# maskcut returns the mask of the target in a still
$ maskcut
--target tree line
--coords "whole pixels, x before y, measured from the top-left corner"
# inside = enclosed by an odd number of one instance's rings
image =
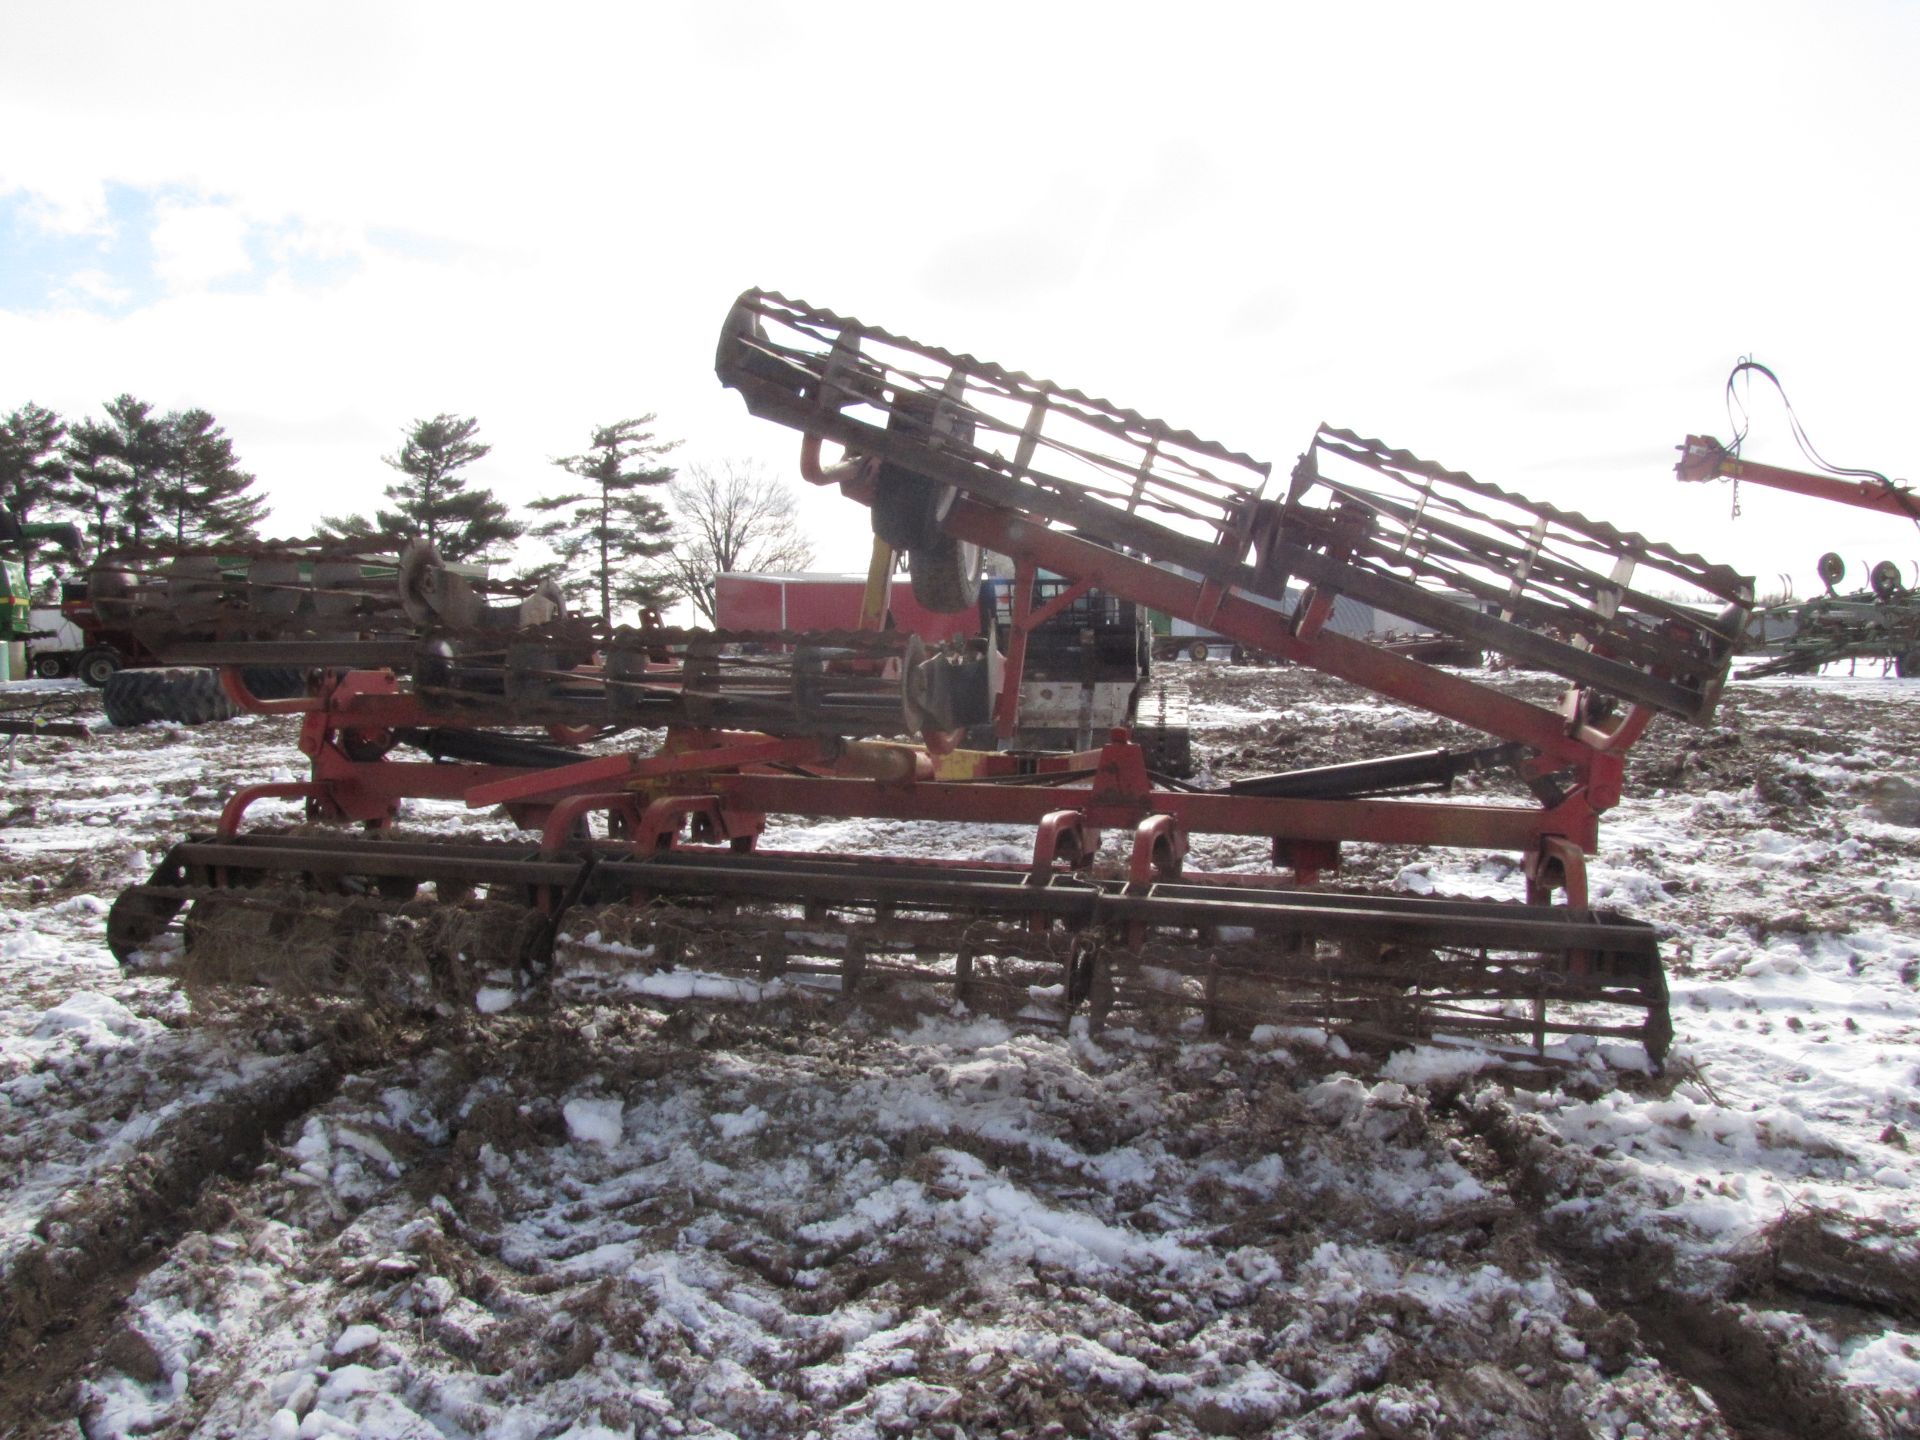
[[[258,477],[240,468],[232,441],[210,413],[197,407],[160,414],[148,403],[125,393],[103,405],[103,417],[71,422],[32,401],[0,418],[0,499],[22,524],[51,520],[74,520],[95,550],[168,541],[175,544],[239,542],[253,537],[267,510],[266,499],[253,491]]]
[[[813,549],[799,523],[791,487],[749,462],[727,461],[677,470],[664,459],[681,443],[656,437],[652,413],[594,427],[585,450],[552,461],[568,478],[519,517],[487,489],[473,485],[464,471],[491,452],[475,418],[444,413],[412,423],[395,452],[380,458],[397,474],[374,513],[322,517],[321,536],[394,543],[425,539],[450,563],[500,564],[524,536],[543,543],[554,558],[518,572],[518,581],[554,581],[577,613],[596,614],[609,623],[624,609],[662,610],[684,596],[708,623],[714,622],[714,577],[722,572],[800,570],[812,561]],[[232,441],[210,413],[196,408],[159,414],[147,403],[125,393],[103,405],[103,418],[72,421],[30,401],[0,419],[0,499],[21,523],[73,520],[94,552],[152,544],[242,546],[255,541],[268,508],[256,475],[240,467]]]

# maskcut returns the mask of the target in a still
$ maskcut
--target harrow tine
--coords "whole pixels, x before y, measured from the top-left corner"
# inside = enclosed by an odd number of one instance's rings
[[[408,991],[454,999],[494,984],[524,992],[543,975],[569,973],[576,957],[740,976],[758,992],[830,989],[844,1000],[931,985],[959,1004],[1056,1024],[1079,1012],[1100,1028],[1121,1016],[1196,1014],[1208,1034],[1236,1033],[1270,1020],[1378,1035],[1462,1034],[1527,1046],[1538,1055],[1572,1038],[1639,1039],[1657,1064],[1669,1033],[1665,984],[1648,926],[1541,906],[1342,897],[1276,890],[1249,904],[1244,886],[1213,897],[1233,917],[1234,939],[1205,934],[1204,882],[1183,881],[1170,899],[1126,894],[1127,881],[1065,880],[1035,888],[1027,866],[953,866],[843,857],[670,853],[637,865],[603,845],[550,857],[504,842],[455,846],[263,834],[177,845],[147,882],[117,900],[108,928],[123,959],[148,946],[186,908],[189,969],[229,985],[250,978],[234,954],[272,954],[294,942],[320,947],[321,959],[284,977],[311,988],[353,988],[356,970],[390,1003]],[[1596,956],[1597,973],[1583,979],[1565,962],[1580,952]],[[448,904],[462,885],[488,888],[488,900]],[[1618,1008],[1619,1021],[1576,1013],[1593,1003]],[[411,897],[428,880],[442,888],[435,902]],[[1396,939],[1413,927],[1426,937],[1413,949]]]

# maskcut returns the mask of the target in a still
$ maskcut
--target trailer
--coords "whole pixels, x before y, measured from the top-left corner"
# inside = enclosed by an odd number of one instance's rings
[[[715,626],[722,631],[789,632],[825,632],[858,629],[868,578],[862,575],[819,573],[727,573],[715,578]],[[968,611],[942,613],[929,610],[915,598],[910,580],[902,577],[889,580],[883,627],[917,635],[933,646],[978,633],[978,616]]]

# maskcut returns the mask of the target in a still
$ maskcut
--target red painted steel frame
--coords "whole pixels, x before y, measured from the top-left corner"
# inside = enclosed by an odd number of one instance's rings
[[[1920,494],[1905,485],[1875,480],[1849,478],[1802,471],[1747,460],[1732,454],[1714,438],[1689,434],[1680,449],[1681,457],[1674,470],[1681,481],[1703,481],[1715,478],[1726,478],[1914,519],[1920,519]]]
[[[1531,852],[1543,836],[1563,836],[1586,850],[1594,849],[1598,819],[1585,805],[1573,800],[1553,809],[1386,800],[1303,800],[1161,791],[1140,795],[1070,786],[1048,787],[933,782],[904,785],[805,776],[738,774],[706,781],[735,806],[765,812],[839,818],[933,819],[968,822],[1037,825],[1056,810],[1074,807],[1098,827],[1131,829],[1150,815],[1168,814],[1187,832],[1271,837],[1289,840],[1358,841]]]
[[[543,768],[390,760],[379,744],[394,729],[447,723],[383,672],[348,672],[308,702],[300,745],[314,762],[311,781],[250,787],[234,796],[222,818],[222,834],[234,834],[248,805],[265,796],[302,797],[312,818],[389,824],[404,798],[438,798],[480,806],[504,804],[520,825],[543,830],[545,847],[561,845],[587,813],[605,811],[646,851],[676,843],[683,818],[743,847],[754,844],[767,814],[1019,824],[1036,827],[1046,862],[1084,863],[1101,830],[1153,837],[1160,863],[1178,865],[1192,833],[1266,836],[1275,842],[1275,860],[1291,864],[1302,880],[1332,864],[1342,841],[1434,845],[1519,852],[1537,893],[1564,886],[1572,897],[1584,896],[1581,852],[1596,845],[1597,812],[1578,789],[1555,807],[1475,805],[1419,801],[1281,799],[1154,789],[1141,753],[1120,731],[1103,750],[1054,762],[1061,766],[1092,766],[1093,774],[1057,784],[930,780],[923,765],[889,780],[830,773],[850,763],[871,765],[873,755],[839,752],[831,743],[726,732],[676,732],[659,754],[585,757],[577,764]],[[982,757],[981,768],[990,771],[1012,763],[1005,757]],[[1048,834],[1074,843],[1049,847]]]
[[[1323,629],[1310,641],[1295,635],[1290,616],[1230,593],[1215,599],[1204,582],[1045,527],[1023,516],[989,507],[957,497],[944,525],[952,534],[1004,553],[1010,548],[1049,571],[1198,624],[1211,608],[1213,629],[1247,646],[1314,668],[1502,738],[1527,744],[1558,765],[1583,763],[1593,755],[1593,747],[1569,734],[1566,721],[1554,712],[1357,640]]]
[[[1039,569],[1031,560],[1023,557],[1015,561],[1015,574],[1011,595],[1011,620],[1002,671],[1001,690],[995,702],[994,715],[995,734],[1002,739],[1011,739],[1018,732],[1018,710],[1029,633],[1065,609],[1092,589],[1091,581],[1080,580],[1066,586],[1056,595],[1036,609],[1033,603],[1033,594]]]
[[[1094,587],[1210,628],[1254,650],[1305,665],[1539,752],[1522,773],[1560,776],[1564,798],[1544,808],[1366,800],[1312,801],[1175,793],[1129,798],[1106,823],[1140,823],[1148,814],[1170,814],[1183,831],[1269,835],[1303,880],[1335,862],[1341,840],[1411,843],[1519,851],[1537,892],[1562,885],[1584,904],[1584,859],[1597,845],[1598,815],[1620,800],[1626,750],[1643,734],[1655,711],[1633,704],[1605,729],[1588,718],[1585,691],[1572,687],[1556,712],[1324,628],[1333,596],[1314,594],[1299,619],[1244,598],[1216,579],[1191,577],[1078,538],[1023,514],[961,495],[955,496],[942,528],[957,537],[1016,558],[1015,612],[995,730],[1007,734],[1024,660],[1020,604],[1039,568],[1063,577],[1077,594]],[[757,777],[733,782],[758,810],[799,813],[1040,822],[1058,800],[1058,793],[945,794],[936,787],[918,786],[911,797],[843,793],[797,777]],[[837,484],[851,499],[870,504],[876,466],[869,464],[818,465],[819,437],[807,435],[810,481]],[[1253,580],[1243,536],[1236,550],[1222,546],[1220,568]]]
[[[300,746],[313,762],[312,780],[298,787],[261,786],[235,796],[221,827],[230,834],[254,797],[299,793],[312,817],[387,825],[405,798],[459,799],[472,806],[503,804],[521,825],[543,828],[551,846],[590,810],[606,810],[654,844],[672,843],[680,814],[709,814],[709,822],[751,845],[765,814],[1015,823],[1095,835],[1100,828],[1165,831],[1177,851],[1190,833],[1265,835],[1302,878],[1331,865],[1343,840],[1519,851],[1536,891],[1558,884],[1584,895],[1581,853],[1596,847],[1598,814],[1618,802],[1624,751],[1640,736],[1653,712],[1635,705],[1607,730],[1586,721],[1582,692],[1572,690],[1558,713],[1249,601],[1220,579],[1191,578],[960,494],[943,525],[958,537],[1016,558],[1015,611],[996,730],[1012,725],[1027,628],[1091,587],[1200,623],[1257,651],[1294,661],[1538,751],[1526,773],[1558,776],[1562,798],[1548,807],[1498,806],[1386,800],[1301,800],[1153,790],[1136,747],[1108,746],[1090,783],[1007,786],[932,780],[924,757],[887,779],[846,765],[820,741],[713,733],[678,736],[662,754],[584,758],[580,764],[546,768],[389,760],[384,750],[398,728],[471,724],[459,715],[438,715],[383,671],[333,676],[318,697],[282,702],[259,702],[230,668],[222,680],[234,701],[259,713],[305,713]],[[818,473],[858,500],[869,500],[875,466],[854,463]],[[1034,610],[1032,578],[1042,568],[1062,577],[1068,588],[1050,607]],[[1237,554],[1223,545],[1216,572],[1251,577],[1243,537]],[[1317,596],[1302,610],[1308,621],[1326,610],[1330,597]]]

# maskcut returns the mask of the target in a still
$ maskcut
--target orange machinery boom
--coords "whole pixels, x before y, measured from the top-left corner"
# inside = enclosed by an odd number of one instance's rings
[[[1881,479],[1863,479],[1787,469],[1744,459],[1713,437],[1689,435],[1680,449],[1681,457],[1674,470],[1681,481],[1705,481],[1716,478],[1727,478],[1920,520],[1920,494],[1905,484]]]

